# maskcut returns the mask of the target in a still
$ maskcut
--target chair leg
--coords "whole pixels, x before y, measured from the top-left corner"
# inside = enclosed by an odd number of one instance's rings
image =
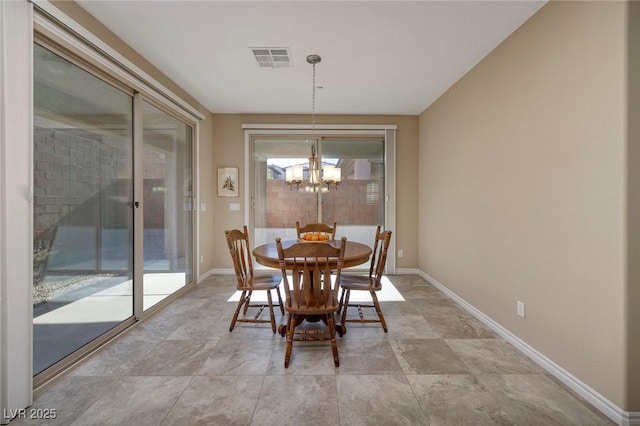
[[[270,319],[272,330],[275,335],[276,332],[276,328],[275,317],[273,309],[273,304],[272,299],[271,290],[267,290],[268,307],[269,309]]]
[[[287,333],[287,343],[285,355],[285,359],[284,364],[285,368],[288,368],[291,356],[292,351],[293,339],[295,328],[297,318],[297,314],[289,314],[289,323]]]
[[[248,291],[247,297],[246,298],[246,302],[244,306],[243,315],[246,315],[250,304],[250,300],[252,295],[252,291]]]
[[[337,312],[335,313],[339,316],[341,316],[343,305],[344,297],[346,289],[342,288],[341,287],[340,292],[339,303]]]
[[[385,332],[387,332],[387,327],[379,302],[375,293],[375,291],[370,291],[370,292],[376,312],[379,318],[384,331]]]
[[[350,295],[350,291],[350,289],[343,290],[343,295],[344,297],[346,292],[346,295],[344,303],[342,307],[342,315],[341,322],[343,325],[346,324],[347,313],[349,302]]]
[[[335,334],[336,334],[335,325],[335,320],[333,314],[327,314],[327,323],[328,323],[331,340],[331,343],[335,367],[339,367],[339,358],[337,344]]]
[[[229,331],[233,331],[234,328],[240,311],[242,307],[245,302],[245,296],[247,292],[243,291],[238,302],[238,304],[235,311],[230,324]]]
[[[284,306],[281,295],[279,287],[277,287],[276,290],[278,298],[280,310],[282,315],[284,315]]]

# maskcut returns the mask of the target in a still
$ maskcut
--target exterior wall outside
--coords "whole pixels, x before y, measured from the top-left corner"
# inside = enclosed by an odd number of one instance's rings
[[[330,223],[338,222],[338,226],[347,225],[377,225],[376,217],[378,217],[378,203],[372,204],[367,202],[366,196],[368,180],[346,180],[340,185],[338,190],[323,195],[323,223]],[[299,220],[301,224],[317,222],[317,208],[315,202],[315,195],[305,195],[295,190],[291,190],[284,180],[269,180],[267,184],[266,228],[291,228]]]
[[[131,209],[118,198],[122,194],[132,190],[131,169],[131,145],[116,136],[94,134],[83,130],[66,130],[35,127],[34,132],[34,196],[33,200],[34,220],[34,284],[38,285],[46,269],[57,269],[55,262],[49,262],[56,256],[58,248],[54,242],[59,229],[70,226],[92,228],[94,233],[110,229],[128,229],[131,221]],[[144,198],[146,207],[144,215],[145,229],[150,230],[165,230],[165,198],[163,193],[151,191],[153,187],[164,184],[166,176],[166,162],[164,153],[145,148]],[[161,238],[145,238],[145,254],[163,256],[164,244]],[[86,249],[94,252],[94,268],[101,271],[96,262],[99,256],[98,247],[88,244]],[[99,217],[98,211],[108,211],[109,215]]]
[[[121,142],[110,143],[109,139],[97,136],[75,135],[70,132],[52,129],[36,128],[34,132],[34,212],[39,221],[34,224],[34,231],[36,235],[47,230],[66,215],[95,195],[101,188],[118,182],[122,176],[130,180],[130,164],[129,160],[130,150],[123,150]],[[72,180],[74,188],[67,188]]]
[[[54,224],[96,195],[101,189],[125,180],[130,184],[131,178],[130,149],[124,149],[121,140],[110,141],[108,137],[86,134],[78,135],[65,131],[52,129],[36,128],[34,134],[34,212],[39,220],[34,225],[34,234],[45,232]],[[145,149],[145,180],[164,179],[166,162],[162,153]],[[163,228],[163,217],[155,217],[151,214],[145,216],[145,223],[155,228]],[[126,219],[121,215],[114,219],[118,222],[125,223]],[[128,210],[122,210],[122,214],[129,214]],[[71,181],[73,188],[67,188]]]
[[[637,396],[629,398],[627,346],[639,343],[627,341],[626,295],[627,291],[625,202],[626,138],[626,2],[550,2],[515,32],[420,116],[419,129],[419,268],[625,411],[638,411]],[[517,300],[526,302],[526,318],[516,316]]]

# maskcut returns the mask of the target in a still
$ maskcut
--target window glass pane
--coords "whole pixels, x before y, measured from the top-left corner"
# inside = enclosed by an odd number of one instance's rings
[[[304,139],[284,139],[280,140],[255,140],[254,145],[254,217],[254,237],[251,244],[255,246],[274,241],[277,236],[283,239],[296,239],[295,221],[303,223],[317,222],[318,213],[317,204],[317,194],[300,192],[295,189],[291,190],[285,179],[285,171],[287,167],[300,165],[304,170],[304,178],[307,178],[309,158],[311,154],[312,141]]]
[[[291,189],[285,180],[287,167],[300,166],[304,169],[303,175],[306,179],[313,141],[308,139],[268,139],[256,138],[253,142],[253,210],[254,246],[271,242],[277,237],[287,240],[296,238],[295,221],[303,224],[312,222],[337,223],[337,237],[345,236],[350,240],[371,244],[374,238],[376,226],[385,224],[385,214],[384,173],[384,138],[333,138],[321,137],[318,144],[323,166],[332,165],[341,169],[341,183],[336,190],[314,193]]]
[[[132,230],[132,97],[41,46],[34,44],[34,204],[33,299],[34,375],[42,371],[133,315],[132,270],[133,235]]]
[[[193,280],[192,266],[193,262],[192,205],[192,128],[152,105],[144,101],[143,115],[144,129],[144,160],[143,199],[142,205],[144,218],[144,309],[147,309]]]
[[[384,162],[384,139],[334,139],[324,138],[322,142],[322,156],[328,160],[337,159],[336,164],[341,170],[342,181],[337,190],[321,194],[322,198],[322,218],[325,223],[338,222],[338,236],[345,236],[350,240],[371,244],[374,239],[377,225],[385,225]]]

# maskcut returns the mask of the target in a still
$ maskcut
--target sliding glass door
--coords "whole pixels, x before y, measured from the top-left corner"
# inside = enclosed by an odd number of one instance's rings
[[[385,225],[385,145],[383,137],[335,137],[325,136],[318,138],[318,148],[323,164],[330,164],[341,168],[342,182],[336,191],[310,193],[289,188],[285,181],[285,169],[295,164],[307,168],[313,140],[302,138],[264,137],[254,137],[252,141],[253,177],[251,220],[254,228],[254,241],[256,245],[274,241],[276,237],[295,239],[295,223],[321,222],[338,224],[337,236],[345,236],[350,240],[371,244],[374,238],[376,225]]]
[[[90,343],[95,346],[105,334],[113,334],[143,315],[145,311],[193,281],[194,247],[193,174],[194,128],[192,124],[152,104],[150,100],[96,69],[43,42],[34,44],[33,242],[33,373],[37,375],[65,359]]]
[[[53,52],[36,44],[34,50],[34,141],[33,294],[34,375],[42,371],[133,315],[133,229],[132,224],[133,174],[133,95],[105,82]]]

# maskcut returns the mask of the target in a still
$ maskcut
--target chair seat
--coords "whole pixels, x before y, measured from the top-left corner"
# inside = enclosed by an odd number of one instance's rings
[[[379,291],[382,289],[381,283],[375,279],[375,277],[364,276],[348,275],[342,275],[341,279],[340,284],[343,289],[354,290]]]
[[[244,285],[238,286],[238,290],[269,290],[273,289],[278,288],[282,279],[282,275],[256,275],[258,276],[249,277],[246,281]]]

